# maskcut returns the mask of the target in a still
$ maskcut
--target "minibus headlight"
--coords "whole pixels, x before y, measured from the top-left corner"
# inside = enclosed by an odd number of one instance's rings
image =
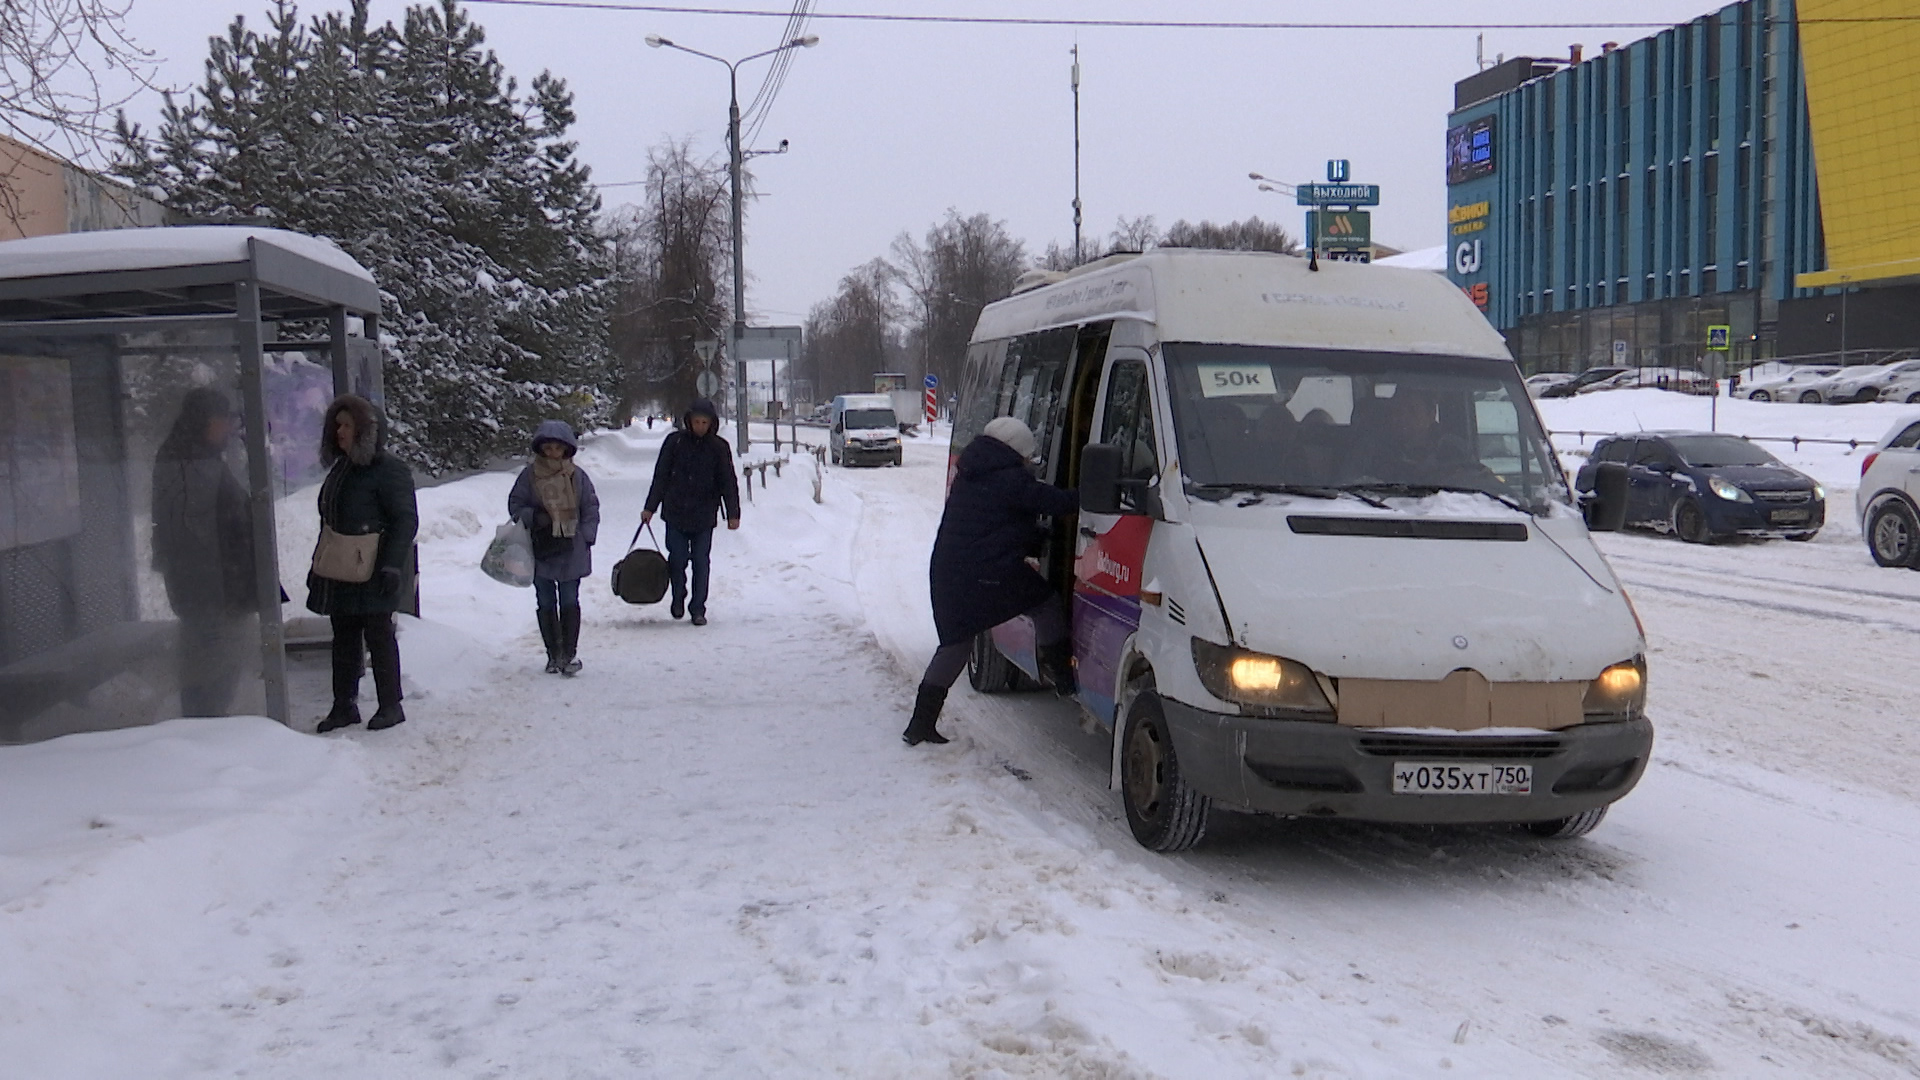
[[[1192,645],[1197,674],[1206,690],[1218,699],[1242,705],[1245,713],[1282,718],[1332,720],[1334,711],[1316,676],[1307,666],[1288,659],[1217,644],[1194,638]]]
[[[1643,715],[1646,696],[1646,666],[1644,657],[1636,657],[1631,660],[1611,665],[1590,683],[1583,704],[1587,719],[1629,719]]]

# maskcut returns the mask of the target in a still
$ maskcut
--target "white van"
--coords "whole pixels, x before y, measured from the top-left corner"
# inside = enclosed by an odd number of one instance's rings
[[[955,419],[953,458],[997,415],[1022,418],[1040,438],[1042,478],[1081,490],[1078,518],[1053,521],[1036,562],[1070,604],[1080,704],[1114,734],[1111,773],[1137,840],[1156,851],[1182,850],[1202,837],[1210,807],[1391,822],[1523,824],[1541,836],[1580,836],[1637,783],[1650,757],[1644,635],[1622,585],[1595,547],[1504,342],[1459,290],[1432,273],[1266,254],[1164,250],[1102,260],[986,307],[971,341]],[[1037,676],[1031,624],[1023,616],[976,639],[969,671],[976,690],[1010,690]],[[1587,513],[1599,528],[1618,528],[1625,476],[1609,476]]]
[[[891,398],[885,393],[840,394],[832,400],[829,415],[829,452],[833,463],[849,466],[865,462],[887,463],[896,466],[903,464],[901,434]]]

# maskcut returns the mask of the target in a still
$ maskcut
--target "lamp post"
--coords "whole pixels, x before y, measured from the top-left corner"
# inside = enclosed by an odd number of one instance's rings
[[[729,70],[730,94],[728,137],[730,161],[731,228],[733,275],[733,318],[729,349],[735,368],[736,394],[737,446],[742,453],[749,448],[747,378],[745,362],[739,354],[745,328],[742,204],[742,174],[743,152],[740,141],[740,113],[737,90],[737,68],[744,63],[794,48],[810,48],[818,43],[818,36],[807,35],[793,39],[778,47],[731,61],[678,44],[659,35],[648,35],[645,41],[650,48],[667,47],[722,64]]]

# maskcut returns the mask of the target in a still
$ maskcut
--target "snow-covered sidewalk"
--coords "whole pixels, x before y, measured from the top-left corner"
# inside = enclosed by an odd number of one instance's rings
[[[1105,739],[1081,733],[1073,708],[1029,694],[994,700],[956,692],[946,748],[903,748],[897,737],[932,638],[923,577],[946,450],[914,443],[905,469],[831,470],[815,505],[807,459],[753,495],[742,530],[718,534],[711,625],[701,629],[614,600],[603,579],[635,525],[659,435],[613,433],[582,452],[607,505],[576,680],[542,676],[529,594],[490,583],[476,568],[512,477],[493,474],[422,492],[426,615],[404,633],[411,722],[388,732],[315,739],[260,720],[186,721],[0,751],[0,1073],[10,1077],[664,1077],[1617,1075],[1621,1070],[1899,1076],[1916,1071],[1912,892],[1920,877],[1920,816],[1910,803],[1789,780],[1684,746],[1665,748],[1645,784],[1591,840],[1550,846],[1504,834],[1225,819],[1212,846],[1173,860],[1137,850],[1105,785]],[[297,726],[309,731],[326,703],[311,701]]]

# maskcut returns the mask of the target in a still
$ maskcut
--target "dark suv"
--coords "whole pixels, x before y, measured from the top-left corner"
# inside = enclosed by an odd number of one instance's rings
[[[1576,476],[1575,487],[1584,494],[1593,491],[1595,472],[1602,463],[1617,463],[1628,468],[1627,524],[1674,533],[1690,543],[1705,543],[1733,536],[1811,539],[1824,523],[1824,489],[1810,477],[1789,467],[1743,437],[1721,433],[1669,431],[1617,435],[1600,440]]]
[[[1551,387],[1541,392],[1540,397],[1547,398],[1572,397],[1588,386],[1623,374],[1631,369],[1624,367],[1594,367],[1586,370],[1570,381]]]

